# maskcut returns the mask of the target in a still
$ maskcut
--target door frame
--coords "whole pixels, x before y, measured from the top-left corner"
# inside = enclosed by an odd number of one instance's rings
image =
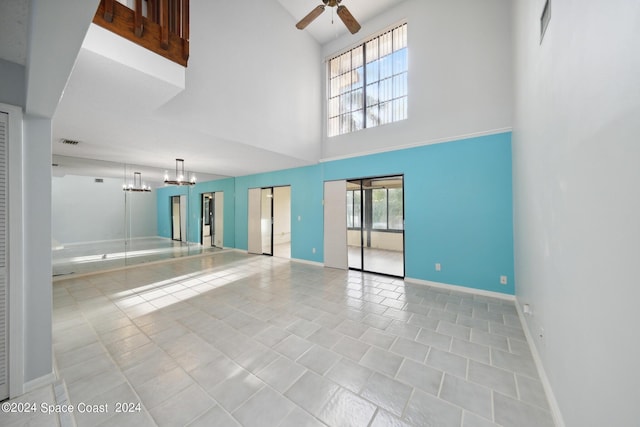
[[[360,268],[357,268],[349,266],[350,271],[351,270],[384,275],[394,277],[404,278],[406,274],[406,240],[405,217],[405,177],[403,173],[398,174],[394,174],[345,179],[347,183],[356,181],[360,181],[360,201],[361,205],[360,212]],[[370,239],[370,234],[373,229],[369,223],[369,229],[365,229],[365,197],[362,182],[365,180],[375,180],[396,177],[401,178],[402,182],[402,230],[398,232],[394,231],[394,233],[402,233],[402,276],[377,271],[373,271],[365,269],[365,257],[364,253],[365,245],[365,233],[368,231],[367,239]]]
[[[182,241],[182,220],[181,216],[182,212],[181,205],[181,195],[174,195],[170,196],[171,230],[171,239],[174,241]],[[178,201],[178,209],[177,213],[178,219],[178,238],[175,238],[176,233],[175,232],[175,224],[176,222],[174,218],[174,201],[176,198]]]
[[[213,247],[215,246],[215,192],[206,192],[201,194],[201,216],[200,220],[201,226],[200,231],[200,242],[204,247],[204,242],[205,212],[205,197],[210,196],[207,201],[209,205],[209,230],[210,246]]]
[[[263,205],[262,207],[263,194],[264,190],[270,190],[270,198],[268,195],[266,196],[269,200],[270,219],[270,227],[269,231],[270,237],[270,246],[269,248],[270,252],[264,252],[264,242],[261,241],[262,255],[273,256],[274,248],[274,189],[273,185],[268,187],[261,187],[261,210],[260,208],[261,215],[261,219],[262,221]],[[261,231],[261,237],[262,235],[262,229]]]
[[[285,187],[292,188],[291,184],[286,184],[282,185],[277,185],[261,187],[248,188],[247,219],[248,226],[247,247],[249,253],[266,255],[269,256],[274,256],[274,239],[275,211],[274,207],[275,189]],[[271,190],[270,205],[270,253],[265,252],[262,239],[262,202],[264,190]],[[289,198],[290,205],[289,210],[291,210],[291,191]],[[260,237],[260,242],[255,241],[258,234]],[[288,230],[291,231],[291,223]],[[290,253],[289,258],[292,258]]]

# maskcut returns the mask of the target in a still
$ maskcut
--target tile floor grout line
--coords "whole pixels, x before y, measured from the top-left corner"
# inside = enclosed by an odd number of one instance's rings
[[[361,344],[365,344],[369,346],[360,359],[360,360],[373,350],[372,349],[377,348],[381,351],[387,352],[401,359],[398,367],[394,372],[393,376],[382,375],[409,387],[411,391],[408,398],[404,403],[404,408],[401,415],[402,418],[406,413],[406,409],[416,394],[418,389],[397,379],[398,374],[402,367],[406,365],[408,359],[390,349],[399,342],[400,338],[405,338],[400,335],[387,332],[385,328],[379,331],[384,335],[388,335],[393,338],[391,344],[387,348],[372,344],[367,343],[361,340],[361,339],[367,331],[377,329],[370,325],[364,323],[362,319],[373,313],[378,314],[374,304],[370,307],[363,305],[358,308],[345,307],[345,303],[349,301],[344,298],[340,299],[335,297],[340,293],[340,289],[344,289],[344,283],[348,283],[346,279],[350,275],[342,276],[335,275],[336,278],[314,280],[313,283],[304,284],[302,288],[300,288],[292,293],[293,297],[292,302],[301,302],[306,307],[312,310],[317,309],[317,304],[323,300],[319,299],[318,292],[314,290],[314,286],[322,286],[321,290],[327,291],[327,297],[323,298],[325,302],[338,309],[340,304],[342,308],[340,312],[343,316],[342,323],[347,319],[367,329],[357,338],[351,338]],[[267,300],[261,299],[255,299],[249,298],[243,301],[242,298],[243,293],[251,292],[258,289],[257,284],[245,275],[241,275],[241,277],[235,278],[233,280],[242,282],[241,287],[232,289],[231,294],[227,293],[223,295],[235,295],[228,306],[232,309],[249,316],[253,317],[252,313],[255,308],[250,306],[252,304],[262,304],[266,309],[269,305],[269,303],[273,298]],[[273,280],[286,280],[293,276],[290,273],[283,272],[274,274],[272,271],[276,266],[271,264],[266,265],[263,261],[258,270],[263,270],[271,274]],[[443,390],[446,372],[442,372],[438,391],[435,398],[442,402],[452,405],[457,408],[459,407],[462,412],[462,421],[467,411],[470,415],[474,411],[469,411],[440,397]],[[358,360],[354,360],[334,350],[337,342],[327,349],[338,357],[325,372],[325,374],[330,371],[342,360],[352,362],[357,365],[361,366]],[[305,309],[301,308],[292,311],[292,308],[286,309],[287,305],[278,305],[283,309],[282,314],[296,317],[300,319],[305,319],[315,323],[316,318],[312,318],[299,315]],[[392,307],[387,307],[379,313],[385,313],[389,311],[388,316],[382,315],[388,319],[391,319],[387,326],[391,325],[393,321],[398,321],[399,326],[408,325],[408,321],[414,315],[406,316],[403,321],[393,317],[394,313],[390,311]],[[181,325],[182,325],[189,331],[197,336],[202,340],[202,338],[196,330],[192,329],[193,325],[190,323],[182,323],[179,317],[171,318]],[[196,305],[191,305],[189,308],[195,312],[200,312],[216,320],[224,321],[224,319],[218,319],[213,316]],[[462,356],[466,361],[464,379],[468,380],[470,372],[470,368],[471,358]],[[268,384],[263,384],[261,388],[256,391],[240,404],[236,409],[237,410],[241,407],[257,393],[266,387],[273,388]],[[356,394],[361,397],[360,394],[373,374],[379,371],[370,369],[370,372],[367,378]],[[432,346],[429,345],[421,364],[428,366],[427,361],[433,350]],[[493,347],[479,344],[489,349],[489,365],[493,367],[494,355]],[[495,417],[494,408],[493,396],[496,392],[490,387],[486,387],[481,384],[477,384],[491,391],[492,417]],[[453,345],[454,337],[449,336],[449,341],[448,350],[443,352],[454,355],[453,350]],[[93,325],[89,321],[89,325],[93,328],[93,334],[98,337],[102,350],[106,348],[101,338],[101,335],[97,334]],[[240,333],[248,339],[254,342],[260,342],[253,337],[257,334],[250,335],[246,332],[240,331]],[[370,422],[371,423],[380,412],[382,407],[372,403],[376,408]],[[150,338],[148,334],[135,322],[133,322],[137,330],[146,337]],[[117,306],[115,307],[121,312],[132,322],[133,318],[127,312]],[[319,316],[334,315],[339,311],[333,310],[321,311],[325,312]],[[256,318],[255,319],[269,325],[267,329],[272,326],[278,327],[278,324]],[[277,296],[280,288],[274,288],[272,283],[272,289],[268,295]],[[469,337],[468,342],[472,342],[471,340],[476,330],[474,327],[470,327]],[[191,371],[185,371],[199,388],[203,386],[191,376]],[[404,294],[407,295],[407,302],[412,294],[406,286]],[[284,285],[286,289],[293,289],[295,285],[292,282]],[[423,328],[417,327],[416,334],[411,341],[416,342],[415,339]],[[512,347],[512,342],[506,337],[509,354]],[[407,313],[407,307],[409,303],[404,303],[403,310],[398,310],[398,314],[403,311]],[[312,347],[311,347],[296,358],[296,360],[308,353]],[[81,311],[81,316],[87,324],[87,318],[85,313]],[[265,349],[273,350],[273,347],[262,343]],[[334,384],[332,380],[324,375],[318,375]],[[344,387],[338,384],[339,387],[329,399],[332,399],[336,392]],[[343,334],[338,331],[334,331],[344,337],[352,337],[349,335]],[[296,407],[308,414],[308,412],[293,402]],[[434,299],[441,295],[446,295],[443,293],[436,293],[433,297]],[[273,364],[277,358],[265,366],[261,370]],[[288,399],[284,394],[276,391],[278,395]],[[438,298],[438,301],[444,302],[448,301],[444,298]],[[201,293],[215,292],[215,288]],[[387,289],[384,286],[376,285],[374,280],[374,286],[380,286],[380,289]],[[203,340],[204,341],[215,348],[215,344],[210,343],[209,341]],[[305,369],[304,372],[311,372],[315,373],[313,370]],[[466,300],[463,299],[457,301],[457,305]],[[460,314],[456,314],[456,321],[460,318]],[[236,330],[236,328],[227,323],[230,328]],[[226,409],[218,405],[226,414]],[[100,293],[104,293],[103,289],[95,287],[100,290]],[[422,302],[426,296],[420,296]],[[323,327],[327,327],[323,323],[319,323]],[[512,375],[516,375],[515,371],[511,371]],[[298,378],[292,383],[294,384],[300,379]],[[212,402],[217,402],[215,398],[212,398]],[[74,297],[75,305],[78,306],[77,302]],[[117,362],[114,366],[119,369]],[[180,302],[188,301],[190,299],[182,300]],[[161,347],[162,351],[166,353],[165,349]],[[530,374],[523,374],[528,378]],[[129,382],[125,374],[125,381]],[[279,354],[278,357],[287,357]],[[438,318],[438,324],[442,321]],[[235,419],[232,414],[228,415]],[[251,275],[255,274],[253,269]],[[319,346],[321,349],[327,347]],[[518,394],[520,389],[516,388]],[[319,345],[316,342],[312,345]],[[295,410],[294,407],[289,413]],[[384,285],[384,281],[379,283]],[[448,295],[453,295],[449,291]],[[252,371],[247,371],[254,375]],[[189,422],[192,422],[198,418],[196,418]],[[199,267],[194,266],[195,270]],[[318,297],[318,303],[315,302]],[[316,316],[314,313],[310,316]],[[300,338],[308,341],[306,338]],[[455,297],[459,298],[456,293]],[[147,410],[148,417],[150,414]],[[506,330],[502,332],[510,332]],[[168,356],[174,360],[172,356]],[[150,340],[155,343],[155,340]],[[130,350],[135,352],[135,349]],[[135,394],[135,389],[132,389]],[[284,421],[280,420],[281,424]],[[357,312],[361,313],[359,316]],[[374,319],[372,316],[370,320]],[[324,402],[323,406],[327,404]],[[504,320],[504,314],[502,314]],[[327,328],[333,330],[333,328]],[[237,275],[237,273],[232,274]],[[179,363],[178,365],[182,367]],[[211,409],[210,407],[207,411]],[[190,275],[191,273],[186,274]]]
[[[157,424],[144,404],[143,401],[127,377],[121,369],[103,342],[92,323],[88,320],[85,313],[81,311],[81,315],[85,321],[91,329],[98,341],[103,350],[109,359],[120,373],[131,390],[138,399],[141,405],[144,409],[147,416],[153,423],[157,425]],[[117,386],[112,388],[100,394],[103,394],[112,390]],[[118,310],[121,309],[117,306]],[[116,415],[112,415],[110,418]],[[126,313],[124,313],[126,317]]]

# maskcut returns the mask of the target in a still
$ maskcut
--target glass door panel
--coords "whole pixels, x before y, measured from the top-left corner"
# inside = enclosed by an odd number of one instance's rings
[[[348,256],[348,268],[362,270],[362,239],[363,235],[361,226],[362,222],[362,187],[361,180],[347,181],[347,234]]]
[[[395,276],[404,277],[404,222],[403,177],[399,176],[370,178],[348,181],[347,186],[347,215],[349,258],[349,268]]]

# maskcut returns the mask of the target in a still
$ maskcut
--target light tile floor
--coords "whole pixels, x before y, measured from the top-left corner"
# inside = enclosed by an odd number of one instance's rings
[[[351,271],[333,270],[277,258],[228,252],[61,281],[54,283],[54,348],[60,374],[65,378],[72,404],[108,404],[108,413],[75,413],[78,426],[364,426],[544,427],[553,425],[547,401],[513,303],[506,301],[412,284],[396,279]]]
[[[25,426],[34,427],[74,427],[74,420],[72,412],[67,409],[70,405],[67,391],[63,380],[57,380],[55,383],[44,386],[13,399],[2,402],[0,412],[0,426],[13,427],[21,427]]]

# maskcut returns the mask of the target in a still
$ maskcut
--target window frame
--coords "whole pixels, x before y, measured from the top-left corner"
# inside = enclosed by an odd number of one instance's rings
[[[384,29],[351,46],[326,57],[325,62],[325,82],[326,86],[325,105],[326,134],[328,138],[349,134],[362,130],[399,122],[408,119],[408,99],[409,95],[408,72],[409,68],[408,49],[408,22],[403,20]],[[373,59],[367,58],[367,45],[375,41],[378,45],[382,44],[381,39],[387,35],[391,35],[388,45],[390,46],[388,53],[381,55],[379,50]],[[350,54],[360,49],[358,66],[354,66],[350,57],[348,69],[342,64],[331,64],[335,60],[342,60],[345,54]],[[382,76],[381,70],[384,58],[389,61],[390,74]],[[390,95],[386,97],[379,96],[381,84],[389,86]],[[373,103],[367,96],[370,87],[378,86]],[[373,81],[368,76],[368,68],[378,69],[377,75]],[[402,69],[398,72],[394,69],[397,58],[401,58]],[[338,81],[347,75],[351,75],[350,83]],[[379,109],[387,106],[388,110],[385,118]],[[398,29],[401,38],[398,44],[394,35]],[[362,82],[354,82],[354,75],[361,76]],[[403,55],[396,57],[394,53],[404,51]],[[341,102],[343,97],[348,98],[348,102]],[[375,110],[374,117],[370,114]],[[353,115],[359,112],[359,117]]]
[[[389,228],[389,189],[399,190],[398,189],[402,191],[402,198],[404,202],[404,189],[400,187],[401,188],[377,188],[371,190],[385,190],[385,199],[386,209],[385,228],[374,227],[372,222],[370,231],[396,233],[404,233],[404,223],[402,228]],[[348,199],[348,194],[351,193],[352,197],[351,209],[349,211],[349,205],[347,202],[347,230],[361,230],[363,227],[362,223],[356,227],[355,203],[353,202],[355,199],[355,193],[361,193],[362,190],[347,190],[347,201]],[[361,222],[360,216],[357,216],[357,223]],[[351,218],[351,226],[349,226],[349,218]]]

